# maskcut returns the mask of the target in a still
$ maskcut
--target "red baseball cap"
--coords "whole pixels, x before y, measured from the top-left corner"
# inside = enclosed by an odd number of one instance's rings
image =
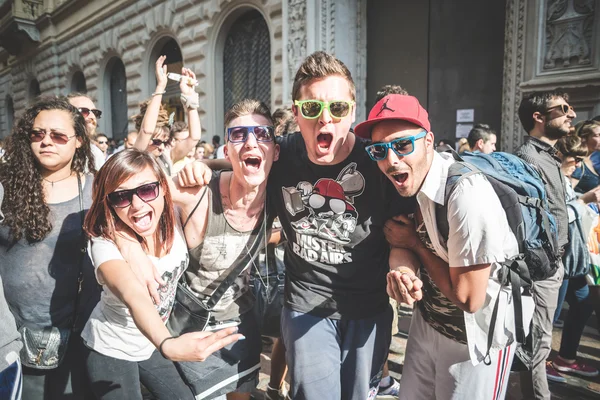
[[[376,103],[369,113],[368,119],[355,127],[355,134],[364,138],[370,138],[372,129],[374,125],[382,121],[391,120],[403,120],[412,123],[429,131],[431,130],[427,112],[420,104],[417,98],[412,96],[395,94],[391,94],[386,96]]]

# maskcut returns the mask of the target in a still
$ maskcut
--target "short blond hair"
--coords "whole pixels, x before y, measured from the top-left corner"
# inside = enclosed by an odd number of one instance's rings
[[[234,104],[225,114],[224,122],[226,127],[235,119],[242,116],[255,114],[262,116],[268,120],[270,125],[273,125],[273,121],[269,107],[265,103],[255,99],[244,99]]]
[[[307,57],[300,66],[295,76],[292,91],[292,100],[298,100],[302,86],[308,83],[314,79],[320,79],[332,76],[340,76],[346,79],[350,88],[350,93],[352,100],[356,100],[356,89],[350,72],[344,63],[332,55],[322,51],[317,51]]]

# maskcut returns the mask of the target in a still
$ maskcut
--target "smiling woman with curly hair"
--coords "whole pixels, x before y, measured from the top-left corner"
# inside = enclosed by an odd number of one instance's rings
[[[0,180],[5,189],[3,208],[5,219],[0,228],[0,269],[6,298],[26,345],[20,356],[23,366],[23,398],[34,399],[90,398],[82,372],[82,343],[79,334],[99,298],[99,290],[88,256],[82,254],[82,211],[90,207],[93,175],[85,172],[95,173],[83,116],[65,100],[57,98],[43,98],[27,109],[17,122],[10,137],[6,141],[4,161],[0,166]],[[31,339],[43,337],[49,330],[59,331],[62,339],[71,334],[63,349],[58,348],[58,363]]]

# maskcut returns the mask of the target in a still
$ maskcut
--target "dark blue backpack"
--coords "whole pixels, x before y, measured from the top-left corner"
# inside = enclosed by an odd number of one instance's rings
[[[449,167],[444,206],[438,206],[436,213],[438,228],[443,238],[448,239],[447,201],[458,182],[463,178],[472,174],[483,173],[495,191],[506,213],[508,223],[519,244],[519,254],[501,264],[500,284],[511,285],[514,301],[517,342],[526,343],[522,320],[521,288],[529,287],[532,281],[547,279],[555,273],[559,264],[559,260],[555,220],[548,210],[548,204],[544,184],[539,174],[528,164],[518,157],[509,153],[497,152],[489,154],[465,152],[460,156],[453,151],[452,154],[457,161]],[[492,316],[492,326],[494,325],[497,312],[497,301]]]

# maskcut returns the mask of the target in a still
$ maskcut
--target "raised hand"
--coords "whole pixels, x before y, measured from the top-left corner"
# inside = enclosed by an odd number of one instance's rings
[[[156,93],[164,92],[166,88],[168,82],[167,73],[167,66],[164,64],[166,60],[166,56],[163,55],[158,58],[155,64],[155,74],[157,82]]]
[[[180,81],[180,89],[182,94],[186,96],[192,96],[196,93],[194,88],[196,83],[197,83],[196,76],[194,72],[187,68],[183,67],[181,71],[182,78]]]

